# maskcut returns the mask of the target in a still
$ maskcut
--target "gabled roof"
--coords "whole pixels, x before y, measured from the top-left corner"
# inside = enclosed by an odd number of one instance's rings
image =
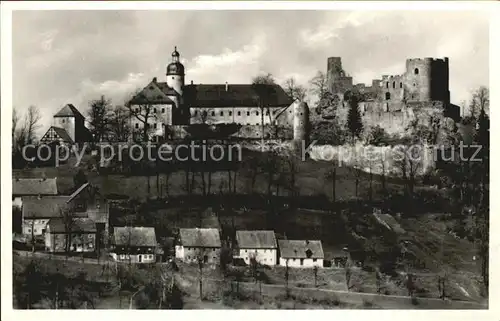
[[[24,218],[60,218],[62,214],[60,210],[68,210],[70,206],[66,203],[70,196],[44,196],[40,197],[30,196],[23,196],[22,199],[22,210]],[[85,217],[88,215],[85,213],[73,213],[74,217]]]
[[[153,80],[130,100],[128,104],[133,105],[158,104],[173,104],[175,103],[168,97],[178,95],[174,89],[168,87],[167,83],[160,83]]]
[[[258,107],[258,95],[251,84],[228,84],[226,89],[226,84],[203,84],[201,85],[191,85],[185,86],[183,90],[185,101],[189,107],[209,107],[213,108],[220,107]],[[285,92],[281,86],[276,85],[268,85],[270,96],[268,103],[269,107],[288,107],[294,102]]]
[[[96,233],[96,227],[95,222],[87,218],[78,218],[73,221],[74,222],[71,227],[71,233]],[[67,233],[66,227],[62,218],[52,218],[48,223],[50,233]]]
[[[115,227],[114,230],[114,236],[113,234],[114,244],[117,246],[148,247],[153,247],[157,246],[157,241],[154,227]]]
[[[180,241],[182,246],[189,247],[221,247],[221,244],[219,232],[217,229],[209,228],[183,228],[179,230],[180,234]]]
[[[315,258],[324,259],[324,253],[322,247],[321,241],[317,240],[278,240],[280,256],[284,258]],[[309,252],[310,255],[308,255],[308,250]]]
[[[54,117],[84,117],[78,110],[74,105],[70,104],[66,104],[61,110],[54,115]]]
[[[16,178],[12,180],[13,187],[12,194],[15,195],[25,196],[52,195],[58,195],[57,182],[57,178]]]
[[[65,142],[73,144],[74,142],[71,138],[67,132],[64,128],[57,127],[55,126],[51,126],[47,131],[42,138],[42,141],[45,141],[49,139],[45,137],[47,136],[47,134],[52,130]]]
[[[256,249],[262,248],[267,249],[272,249],[277,248],[277,244],[275,235],[273,231],[259,230],[261,231],[236,231],[236,237],[237,243],[239,248],[243,248]]]

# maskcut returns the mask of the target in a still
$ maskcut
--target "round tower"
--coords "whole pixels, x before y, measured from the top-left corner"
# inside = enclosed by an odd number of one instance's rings
[[[293,112],[294,116],[293,123],[293,139],[296,143],[304,141],[306,147],[309,143],[309,109],[307,103],[303,102],[294,102],[294,108]]]
[[[167,66],[166,71],[167,81],[167,85],[172,88],[178,93],[182,96],[183,85],[184,87],[185,71],[184,67],[180,61],[180,55],[178,51],[176,46],[172,54],[172,62]]]

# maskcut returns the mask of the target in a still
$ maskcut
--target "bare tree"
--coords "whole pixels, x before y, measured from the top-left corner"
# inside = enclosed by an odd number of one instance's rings
[[[309,82],[311,86],[310,90],[312,94],[316,96],[317,100],[321,100],[328,91],[327,81],[327,77],[326,74],[321,71],[318,71],[318,72]]]
[[[337,170],[337,161],[335,160],[333,160],[331,169],[326,172],[325,177],[326,179],[331,181],[332,183],[332,191],[331,189],[332,195],[332,201],[335,202],[336,200],[336,190]]]
[[[190,116],[192,117],[193,123],[208,124],[209,124],[213,122],[218,119],[217,118],[215,114],[215,110],[212,108],[203,108],[199,110],[195,110],[194,114]]]
[[[285,92],[295,101],[297,100],[300,102],[304,101],[306,96],[307,91],[305,87],[301,85],[297,84],[295,78],[291,77],[287,79],[286,78],[284,85]]]
[[[265,128],[264,123],[264,114],[266,110],[270,113],[269,107],[271,99],[275,93],[275,81],[273,76],[269,73],[257,76],[253,78],[252,83],[252,88],[255,93],[255,98],[257,105],[260,110],[261,122],[261,134],[262,148],[264,145]]]
[[[134,136],[134,140],[139,140],[145,143],[146,142],[150,141],[150,135],[152,131],[152,122],[156,121],[157,117],[156,108],[150,100],[142,93],[138,92],[132,99],[131,101],[127,102],[127,107],[130,115],[135,124],[133,130]]]
[[[314,277],[314,287],[317,287],[317,282],[318,270],[318,266],[315,265],[313,269]]]
[[[487,114],[489,114],[489,101],[490,103],[489,94],[489,90],[486,86],[482,86],[473,92],[471,102],[470,100],[469,108],[471,116],[474,119],[478,119],[479,115],[482,110]]]
[[[110,117],[109,124],[109,128],[110,132],[114,134],[115,139],[120,142],[124,142],[128,139],[131,132],[130,123],[130,116],[129,109],[123,106],[116,106],[112,111]]]
[[[38,108],[35,106],[30,106],[28,109],[25,120],[26,139],[26,143],[28,144],[32,144],[36,138],[36,131],[41,127],[40,122],[42,117],[40,112]]]
[[[65,232],[65,251],[67,256],[69,255],[71,248],[72,242],[73,230],[75,226],[76,221],[75,220],[73,208],[67,207],[59,207],[59,211],[60,217],[64,226]]]
[[[111,101],[106,99],[103,95],[99,99],[90,101],[89,105],[90,109],[88,112],[89,119],[90,131],[94,139],[94,141],[99,142],[105,137],[108,132],[111,119],[110,120],[111,105]]]

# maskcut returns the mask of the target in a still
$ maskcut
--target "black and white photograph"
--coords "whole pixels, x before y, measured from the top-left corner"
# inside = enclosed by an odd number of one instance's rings
[[[156,2],[154,8],[98,2],[74,5],[53,3],[47,8],[2,2],[2,304],[13,313],[19,310],[419,310],[485,310],[494,309],[491,254],[494,247],[490,235],[490,89],[493,30],[490,25],[499,6],[470,4],[462,10],[429,9],[400,6],[391,11],[356,2],[339,8],[311,2],[312,9],[274,4],[274,11],[258,4],[233,2],[177,6]]]

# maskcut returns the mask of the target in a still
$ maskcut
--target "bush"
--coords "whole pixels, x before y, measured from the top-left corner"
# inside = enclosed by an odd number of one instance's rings
[[[385,146],[390,145],[390,141],[391,139],[389,135],[383,128],[378,125],[369,128],[364,132],[363,139],[364,143],[368,145],[379,146]]]

